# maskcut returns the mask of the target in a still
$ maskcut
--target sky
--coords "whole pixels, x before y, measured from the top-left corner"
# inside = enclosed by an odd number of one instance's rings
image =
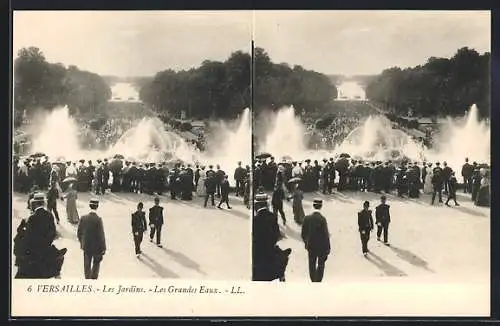
[[[490,50],[490,12],[440,11],[288,11],[256,12],[254,39],[256,45],[265,49],[274,62],[284,62],[301,65],[305,68],[314,70],[327,74],[342,74],[346,75],[367,74],[378,74],[384,69],[396,66],[404,68],[425,63],[429,57],[451,57],[460,48],[464,46],[474,48],[481,53]]]
[[[20,48],[28,46],[37,46],[43,51],[48,61],[71,65],[103,75],[130,76],[148,76],[165,69],[187,69],[198,66],[205,60],[224,60],[235,50],[249,51],[252,37],[256,46],[265,48],[274,62],[295,64],[327,74],[376,74],[392,66],[408,67],[424,63],[430,56],[451,57],[459,47],[468,46],[481,52],[490,51],[490,12],[360,11],[254,11],[194,12],[86,11],[23,11],[14,13],[13,47],[14,57]]]
[[[13,22],[13,49],[15,57],[20,48],[28,46],[37,46],[43,51],[48,61],[75,65],[80,68],[103,75],[126,76],[149,76],[166,69],[180,70],[199,66],[205,59],[225,61],[233,51],[242,50],[250,52],[252,25],[252,12],[223,12],[109,11],[19,11],[14,13]]]

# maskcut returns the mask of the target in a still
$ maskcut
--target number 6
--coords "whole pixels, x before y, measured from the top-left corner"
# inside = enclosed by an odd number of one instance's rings
[[[28,292],[31,292],[32,290],[32,285],[29,285],[27,289]]]

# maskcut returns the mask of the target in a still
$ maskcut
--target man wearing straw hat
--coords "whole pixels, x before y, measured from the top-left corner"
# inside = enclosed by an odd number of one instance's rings
[[[81,217],[77,232],[77,236],[84,254],[84,274],[86,279],[97,279],[99,274],[100,265],[106,250],[106,243],[102,218],[98,216],[96,211],[99,205],[99,201],[96,199],[91,199],[89,205],[91,211],[88,214]]]
[[[23,220],[17,229],[17,233],[14,239],[14,245],[15,265],[19,267],[15,278],[50,278],[59,276],[62,266],[66,249],[59,250],[52,244],[56,237],[56,230],[53,215],[44,208],[45,198],[43,194],[37,192],[31,200],[30,206],[33,211],[32,215],[27,220]]]
[[[277,279],[284,281],[284,275],[288,261],[288,257],[291,251],[290,249],[282,250],[276,245],[281,236],[276,215],[269,211],[268,204],[268,194],[260,193],[255,195],[254,213],[252,227],[252,270],[252,281],[271,281]]]
[[[323,203],[321,199],[314,199],[313,203],[314,211],[312,214],[306,216],[303,223],[301,235],[304,242],[306,250],[308,251],[309,271],[310,278],[312,282],[321,282],[324,274],[325,264],[331,249],[329,236],[328,225],[326,218],[320,212]]]

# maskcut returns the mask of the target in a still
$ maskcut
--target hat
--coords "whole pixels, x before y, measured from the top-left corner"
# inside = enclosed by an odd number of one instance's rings
[[[264,193],[265,194],[256,194],[255,197],[255,202],[267,202],[268,198],[268,195]]]
[[[99,200],[95,198],[91,198],[89,203],[92,205],[97,205],[99,204]]]
[[[323,202],[323,200],[321,199],[317,199],[319,198],[313,200],[313,204],[317,205],[321,205]]]
[[[80,159],[79,162],[81,163],[85,163],[85,159]]]
[[[306,159],[305,162],[310,163],[312,161],[310,159]]]
[[[35,193],[32,199],[31,200],[32,204],[33,202],[37,202],[44,203],[45,201],[45,195],[42,193]]]

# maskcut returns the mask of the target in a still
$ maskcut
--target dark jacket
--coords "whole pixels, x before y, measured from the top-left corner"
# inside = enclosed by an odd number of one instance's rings
[[[359,231],[371,231],[373,228],[373,222],[372,211],[370,210],[363,210],[359,212],[358,213],[358,223]]]
[[[320,255],[328,255],[330,252],[330,238],[328,229],[328,225],[325,217],[321,213],[317,212],[313,212],[312,214],[306,216],[303,223],[302,228],[301,235],[303,240],[305,244],[305,248],[309,251],[316,253]]]
[[[271,203],[273,207],[280,208],[284,207],[283,206],[283,199],[285,198],[285,194],[283,189],[282,186],[278,186],[274,191],[272,195],[272,199]]]
[[[254,214],[253,223],[253,248],[255,254],[265,254],[272,250],[278,241],[280,236],[279,226],[278,223],[277,216],[271,212],[267,209],[261,209]]]
[[[47,206],[50,207],[55,207],[57,204],[57,200],[59,197],[60,196],[57,187],[53,186],[51,186],[47,193]]]
[[[154,206],[150,208],[149,213],[149,222],[150,226],[152,224],[156,226],[160,226],[163,225],[164,221],[163,216],[163,207],[159,206]]]
[[[221,184],[221,196],[227,197],[229,195],[230,187],[228,180],[223,180]]]
[[[141,211],[137,211],[131,214],[131,220],[132,232],[135,233],[142,233],[147,230],[147,225],[145,216],[145,212]]]
[[[28,219],[26,225],[26,248],[33,252],[42,252],[46,249],[51,246],[56,237],[56,229],[53,215],[44,208],[37,208],[33,213]]]
[[[78,227],[77,234],[78,239],[81,245],[81,248],[85,253],[93,255],[102,255],[106,250],[106,245],[105,236],[102,219],[94,212],[90,212],[90,213],[81,217]]]
[[[390,214],[389,210],[390,206],[386,204],[381,204],[376,207],[376,213],[375,211],[376,219],[376,223],[389,224],[391,220],[390,219]]]

